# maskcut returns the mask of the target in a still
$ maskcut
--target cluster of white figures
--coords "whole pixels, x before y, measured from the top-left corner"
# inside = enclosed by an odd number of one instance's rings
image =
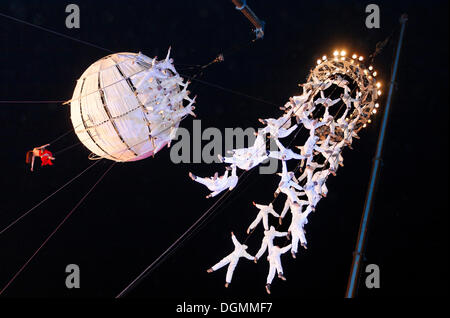
[[[281,280],[285,280],[280,256],[289,251],[294,259],[300,245],[306,249],[307,243],[304,227],[308,222],[308,215],[315,210],[318,203],[328,192],[326,181],[330,174],[335,176],[339,166],[343,166],[342,150],[347,146],[351,149],[353,138],[359,138],[357,133],[370,122],[370,115],[377,112],[378,104],[374,102],[381,93],[379,89],[380,84],[375,81],[376,73],[371,65],[368,69],[361,62],[363,58],[354,55],[350,58],[345,57],[345,52],[335,53],[333,58],[329,59],[325,56],[320,60],[310,74],[306,84],[302,84],[303,92],[300,96],[294,96],[281,108],[285,112],[280,118],[258,119],[265,126],[257,132],[257,137],[253,145],[247,148],[231,150],[228,157],[218,156],[221,161],[230,165],[222,177],[217,174],[210,178],[202,178],[189,173],[192,179],[206,186],[211,192],[207,197],[213,197],[225,190],[232,190],[238,183],[237,168],[248,171],[271,157],[281,160],[282,169],[278,186],[274,194],[276,199],[281,192],[285,201],[283,209],[279,215],[273,208],[274,199],[262,204],[252,203],[259,211],[255,219],[248,227],[247,234],[251,235],[261,222],[264,229],[264,235],[259,249],[253,257],[247,251],[247,245],[240,243],[232,232],[231,237],[235,247],[234,251],[208,270],[213,272],[228,264],[225,287],[231,283],[233,273],[240,258],[244,257],[256,263],[266,252],[269,268],[266,284],[266,290],[270,295],[270,287],[276,272]],[[290,144],[281,142],[296,131],[300,131],[302,126],[308,133],[306,142],[301,146],[295,146],[298,150],[289,149]],[[283,232],[277,230],[289,210],[291,216],[289,228]],[[266,137],[274,140],[279,149],[278,151],[266,151]],[[286,237],[290,244],[281,247],[274,244],[275,237]],[[293,171],[288,170],[287,164],[288,160],[298,160],[297,168]],[[277,227],[269,223],[269,214],[279,219]],[[296,134],[290,143],[295,141]]]

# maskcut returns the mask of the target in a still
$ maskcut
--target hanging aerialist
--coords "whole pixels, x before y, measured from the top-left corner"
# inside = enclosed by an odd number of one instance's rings
[[[31,169],[29,170],[33,171],[35,157],[39,157],[41,160],[41,166],[49,165],[53,165],[53,164],[52,160],[56,160],[55,159],[50,151],[46,149],[45,148],[51,144],[47,144],[42,146],[34,148],[33,150],[27,152],[26,157],[26,162],[27,164],[31,164]]]
[[[270,288],[273,279],[275,275],[275,272],[278,272],[278,277],[283,280],[287,280],[286,279],[283,274],[283,270],[281,262],[280,255],[285,253],[291,249],[291,244],[290,244],[282,248],[278,246],[273,246],[270,251],[269,255],[267,259],[270,265],[269,271],[266,282],[266,290],[269,295],[271,293]]]
[[[291,224],[289,227],[288,232],[292,239],[291,254],[295,260],[298,249],[298,245],[299,241],[303,248],[307,249],[307,241],[305,235],[304,225],[308,223],[308,219],[307,218],[309,214],[314,210],[309,205],[303,213],[301,206],[296,203],[293,203],[292,219]]]
[[[227,189],[232,191],[236,185],[238,181],[238,177],[236,174],[236,165],[231,165],[231,167],[226,167],[226,171],[224,175],[219,177],[218,178],[216,174],[213,178],[209,177],[202,178],[194,175],[190,172],[189,173],[190,178],[193,180],[206,186],[211,192],[206,198],[214,197],[223,191]],[[229,176],[229,170],[231,170],[231,176]]]
[[[264,236],[262,240],[262,243],[260,248],[255,256],[254,262],[257,263],[257,262],[267,249],[268,247],[269,251],[269,255],[273,245],[273,241],[275,237],[288,237],[288,232],[280,232],[276,231],[274,226],[270,226],[270,229],[264,231]]]
[[[254,260],[254,257],[246,252],[247,245],[239,243],[235,236],[233,232],[231,232],[231,237],[235,248],[233,252],[224,258],[212,267],[207,270],[208,273],[212,273],[212,272],[217,270],[228,264],[228,268],[227,270],[225,287],[227,288],[231,282],[234,271],[240,258],[243,257],[247,258],[249,260]]]
[[[281,216],[277,213],[276,213],[271,202],[269,205],[266,205],[258,204],[253,201],[253,205],[259,209],[259,211],[255,219],[250,225],[247,230],[247,234],[249,234],[261,221],[262,219],[264,229],[267,230],[269,229],[268,220],[268,215],[271,214],[274,216],[279,218]]]

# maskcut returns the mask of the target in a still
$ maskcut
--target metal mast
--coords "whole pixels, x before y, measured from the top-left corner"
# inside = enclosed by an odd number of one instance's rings
[[[264,35],[264,28],[265,22],[259,19],[246,3],[246,0],[232,0],[233,4],[235,5],[237,10],[241,11],[248,20],[252,23],[255,28],[256,39],[262,39]]]
[[[378,139],[375,157],[374,157],[370,180],[366,197],[364,209],[360,225],[356,246],[353,255],[353,260],[350,273],[345,298],[353,298],[356,293],[358,277],[359,277],[360,265],[366,237],[369,218],[372,211],[372,205],[377,181],[379,174],[382,151],[385,136],[389,113],[394,85],[398,67],[399,59],[406,23],[408,19],[406,14],[404,14],[400,17],[401,29],[396,51],[395,62],[391,78],[386,106],[384,111],[380,133]]]

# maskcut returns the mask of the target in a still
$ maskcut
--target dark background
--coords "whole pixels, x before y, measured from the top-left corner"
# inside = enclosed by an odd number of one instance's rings
[[[440,297],[448,292],[448,252],[447,248],[448,204],[448,1],[378,1],[381,13],[381,28],[368,30],[364,25],[366,1],[248,1],[253,11],[267,23],[265,39],[245,46],[253,37],[250,24],[229,1],[155,1],[76,1],[81,11],[81,29],[65,29],[65,1],[1,1],[1,13],[90,42],[114,52],[128,51],[163,57],[170,45],[175,64],[205,64],[236,45],[242,48],[206,70],[200,79],[280,105],[299,92],[297,83],[303,83],[317,58],[341,48],[368,56],[394,29],[393,40],[376,59],[374,64],[385,87],[380,110],[384,107],[399,27],[398,18],[405,12],[409,14],[384,150],[383,165],[367,242],[366,264],[378,264],[381,271],[381,288],[375,291],[360,287],[359,297]],[[202,164],[172,164],[167,148],[152,158],[137,162],[116,165],[101,183],[7,290],[4,297],[114,297],[213,204],[214,199],[206,200],[207,189],[188,179],[188,170],[200,175],[211,175],[223,166]],[[252,173],[229,198],[207,224],[136,287],[127,297],[161,298],[260,299],[342,298],[345,291],[380,125],[381,112],[354,143],[354,151],[344,150],[345,167],[328,180],[329,196],[320,202],[307,227],[308,251],[301,250],[296,261],[287,254],[282,258],[287,282],[275,279],[271,298],[265,295],[264,285],[269,265],[263,260],[256,265],[243,259],[238,265],[230,290],[223,287],[226,269],[209,275],[204,271],[233,249],[228,231],[234,230],[239,240],[244,240],[246,228],[256,214],[250,202],[269,202],[279,177]],[[54,167],[38,167],[33,174],[24,163],[25,151],[51,141],[70,129],[69,107],[60,104],[2,103],[0,107],[0,128],[3,143],[0,222],[1,229],[89,165],[88,150],[80,145],[58,155]],[[68,100],[71,96],[77,79],[89,65],[109,52],[0,17],[0,100]],[[14,227],[0,236],[0,288],[5,284],[112,162],[102,161],[78,180],[46,202]],[[256,119],[279,116],[280,112],[275,106],[194,82],[190,90],[198,96],[196,112],[204,127],[261,127]],[[81,270],[81,289],[72,291],[65,287],[65,265],[77,263]],[[50,146],[54,152],[79,142],[73,133]],[[256,253],[262,233],[260,229],[248,241],[250,254]],[[192,130],[192,118],[187,118],[181,125]],[[181,74],[195,74],[182,65],[178,65]],[[280,211],[283,201],[277,200],[274,207]]]

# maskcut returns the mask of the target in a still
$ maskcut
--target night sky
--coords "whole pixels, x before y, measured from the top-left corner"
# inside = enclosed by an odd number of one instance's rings
[[[381,29],[365,28],[365,6],[371,2],[346,1],[247,1],[254,12],[267,23],[264,39],[248,44],[254,37],[250,23],[235,9],[231,1],[76,1],[81,11],[81,29],[68,29],[64,26],[66,1],[1,1],[0,13],[89,42],[105,49],[92,47],[0,16],[0,101],[58,101],[70,99],[77,79],[91,63],[111,52],[141,52],[149,56],[164,57],[169,46],[180,74],[191,75],[195,73],[184,65],[205,65],[223,52],[226,60],[206,69],[199,79],[255,98],[248,97],[193,81],[190,91],[197,96],[196,113],[204,128],[261,127],[256,118],[278,117],[282,113],[274,104],[281,106],[292,96],[301,92],[297,84],[304,83],[317,58],[341,48],[368,56],[379,42],[393,32],[393,39],[375,60],[374,64],[385,87],[379,110],[384,110],[401,13],[409,14],[384,148],[382,168],[366,245],[364,264],[378,264],[381,272],[381,288],[373,291],[360,286],[358,296],[362,298],[385,297],[441,297],[448,292],[448,1],[380,1]],[[6,291],[3,297],[113,298],[208,209],[218,198],[206,200],[207,189],[189,179],[188,170],[205,177],[224,167],[218,164],[175,164],[170,161],[169,150],[164,149],[153,158],[131,163],[117,164]],[[344,149],[345,167],[328,180],[329,195],[320,202],[307,227],[308,250],[300,249],[296,261],[287,253],[282,258],[286,282],[275,278],[270,298],[263,290],[269,265],[263,258],[257,265],[241,258],[229,289],[223,288],[226,267],[210,275],[204,271],[232,251],[231,229],[242,242],[248,226],[257,213],[251,201],[269,203],[278,182],[278,176],[251,173],[197,232],[129,293],[128,298],[173,299],[298,299],[303,297],[340,299],[344,297],[381,121],[381,112],[353,144],[354,150]],[[72,128],[69,107],[56,103],[2,103],[0,107],[0,126],[3,145],[1,188],[0,228],[4,227],[92,163],[87,157],[90,152],[80,144],[57,156],[54,167],[37,167],[32,174],[25,162],[26,151],[55,139]],[[109,166],[111,161],[103,160],[79,179],[50,199],[0,237],[0,288],[6,283]],[[65,285],[65,266],[72,263],[81,266],[81,289],[67,289]],[[51,145],[50,150],[57,152],[79,142],[73,132]],[[248,241],[250,255],[259,249],[262,232],[259,227]],[[182,126],[191,131],[193,118],[182,121]],[[277,199],[275,209],[280,213],[284,200]]]

